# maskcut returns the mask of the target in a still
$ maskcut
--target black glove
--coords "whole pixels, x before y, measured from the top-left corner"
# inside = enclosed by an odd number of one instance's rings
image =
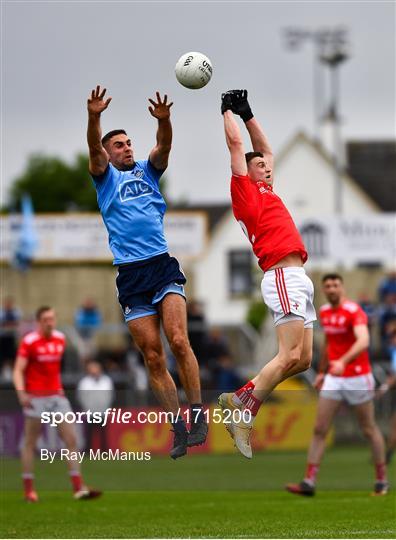
[[[221,114],[223,114],[228,110],[232,110],[233,107],[232,102],[232,92],[234,91],[229,91],[227,92],[222,94],[221,99]]]
[[[239,115],[244,122],[246,122],[254,116],[251,109],[247,99],[248,94],[248,90],[233,90],[228,92],[231,94],[232,104],[232,110],[235,114]]]

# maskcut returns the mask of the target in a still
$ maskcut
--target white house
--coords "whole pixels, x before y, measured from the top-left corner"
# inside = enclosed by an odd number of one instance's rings
[[[189,267],[189,271],[193,274],[194,296],[204,303],[208,319],[211,324],[238,324],[245,319],[246,311],[252,292],[259,292],[257,285],[251,283],[251,269],[255,263],[248,240],[233,217],[232,210],[225,207],[223,215],[212,230],[207,248],[202,256]],[[311,242],[313,254],[311,265],[315,263],[315,242],[317,242],[317,233],[322,234],[321,222],[327,222],[333,229],[338,223],[334,217],[336,176],[332,159],[324,148],[310,140],[304,133],[300,132],[293,137],[275,159],[275,189],[285,203],[303,234],[305,242]],[[354,217],[370,221],[370,216],[375,219],[382,215],[379,207],[348,174],[344,173],[341,177],[344,215],[350,219]],[[320,253],[320,248],[316,258],[320,255],[322,266],[328,268],[338,262],[333,256]],[[342,242],[348,240],[347,235],[338,232],[336,236],[337,252]],[[343,250],[348,252],[349,243]],[[352,232],[357,229],[349,227]]]

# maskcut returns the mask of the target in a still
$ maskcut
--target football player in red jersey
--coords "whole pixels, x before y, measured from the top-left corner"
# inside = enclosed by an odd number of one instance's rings
[[[38,496],[34,486],[33,464],[37,441],[41,432],[41,416],[43,412],[59,412],[65,414],[72,411],[70,404],[64,393],[61,381],[61,361],[65,348],[65,336],[55,328],[56,322],[54,310],[48,306],[42,306],[36,311],[37,330],[29,333],[22,339],[17,354],[13,375],[14,385],[25,417],[24,428],[24,440],[21,454],[23,483],[25,500],[29,502],[38,502]],[[75,499],[85,499],[97,497],[102,492],[88,488],[84,485],[78,461],[70,458],[67,462]],[[58,432],[69,452],[78,452],[77,443],[74,425],[63,421],[58,426]]]
[[[298,484],[287,484],[286,489],[292,493],[311,496],[315,493],[316,478],[325,448],[326,438],[334,417],[342,402],[346,402],[353,407],[362,431],[370,443],[376,472],[376,479],[373,495],[385,495],[389,489],[386,474],[384,439],[375,421],[373,400],[375,383],[371,370],[368,352],[369,336],[367,316],[360,306],[346,298],[342,277],[337,273],[325,275],[322,280],[323,291],[328,301],[320,310],[320,319],[325,335],[325,340],[318,373],[314,385],[320,392],[315,428],[308,453],[307,467],[304,480]]]
[[[273,154],[268,141],[260,125],[253,115],[247,99],[247,90],[231,90],[222,95],[222,109],[226,141],[231,157],[231,193],[233,213],[251,243],[253,251],[264,274],[261,287],[264,301],[273,315],[279,346],[278,354],[262,368],[258,375],[234,393],[220,394],[219,403],[223,411],[239,409],[244,411],[240,422],[236,422],[238,415],[230,414],[231,422],[226,425],[238,450],[247,458],[252,458],[250,438],[253,421],[262,403],[279,383],[289,377],[307,369],[311,364],[313,335],[313,322],[316,318],[313,302],[313,285],[303,268],[307,255],[303,242],[291,216],[280,198],[273,190]],[[251,140],[253,152],[245,153],[242,137],[234,113],[240,116],[244,122]]]

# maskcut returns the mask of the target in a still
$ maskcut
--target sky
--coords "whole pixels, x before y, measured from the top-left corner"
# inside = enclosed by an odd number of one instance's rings
[[[340,106],[343,140],[395,139],[395,2],[249,2],[149,2],[108,1],[100,2],[19,2],[2,2],[1,182],[3,204],[12,181],[25,169],[30,154],[39,152],[72,161],[77,152],[86,152],[86,99],[96,84],[104,84],[113,100],[102,116],[103,132],[124,127],[131,137],[137,159],[145,159],[155,143],[156,121],[148,113],[148,100],[158,90],[172,98],[173,146],[167,177],[167,193],[173,201],[188,201],[193,204],[228,202],[230,169],[220,111],[220,94],[231,88],[247,88],[253,112],[264,128],[276,154],[298,130],[314,135],[313,87],[314,49],[312,41],[308,40],[296,51],[289,50],[285,44],[284,29],[292,26],[312,32],[320,29],[342,27],[348,29],[350,58],[340,68]],[[173,72],[178,58],[188,51],[199,51],[207,55],[213,63],[213,78],[202,90],[188,90],[178,83]],[[324,88],[328,87],[328,69],[322,69]],[[322,101],[328,102],[327,91]]]

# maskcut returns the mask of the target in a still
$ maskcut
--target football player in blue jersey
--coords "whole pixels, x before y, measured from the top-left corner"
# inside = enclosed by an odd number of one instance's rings
[[[164,409],[173,415],[174,444],[170,454],[174,460],[187,453],[187,447],[203,444],[206,439],[208,428],[202,408],[199,372],[198,364],[188,340],[184,285],[186,280],[177,260],[169,255],[163,228],[163,221],[166,205],[159,188],[159,179],[167,167],[172,141],[172,127],[170,119],[171,103],[157,92],[156,99],[149,99],[149,112],[158,122],[156,143],[147,160],[135,160],[131,140],[123,129],[112,130],[102,138],[100,117],[107,108],[112,98],[106,98],[106,90],[97,85],[88,99],[88,124],[87,137],[89,149],[89,169],[95,185],[99,207],[109,235],[109,244],[114,256],[114,264],[118,266],[117,285],[119,301],[127,324],[134,341],[143,354],[149,377],[151,388]],[[176,387],[167,369],[165,352],[160,335],[160,322],[176,360],[179,376],[191,408],[191,427],[189,432],[180,414]]]

